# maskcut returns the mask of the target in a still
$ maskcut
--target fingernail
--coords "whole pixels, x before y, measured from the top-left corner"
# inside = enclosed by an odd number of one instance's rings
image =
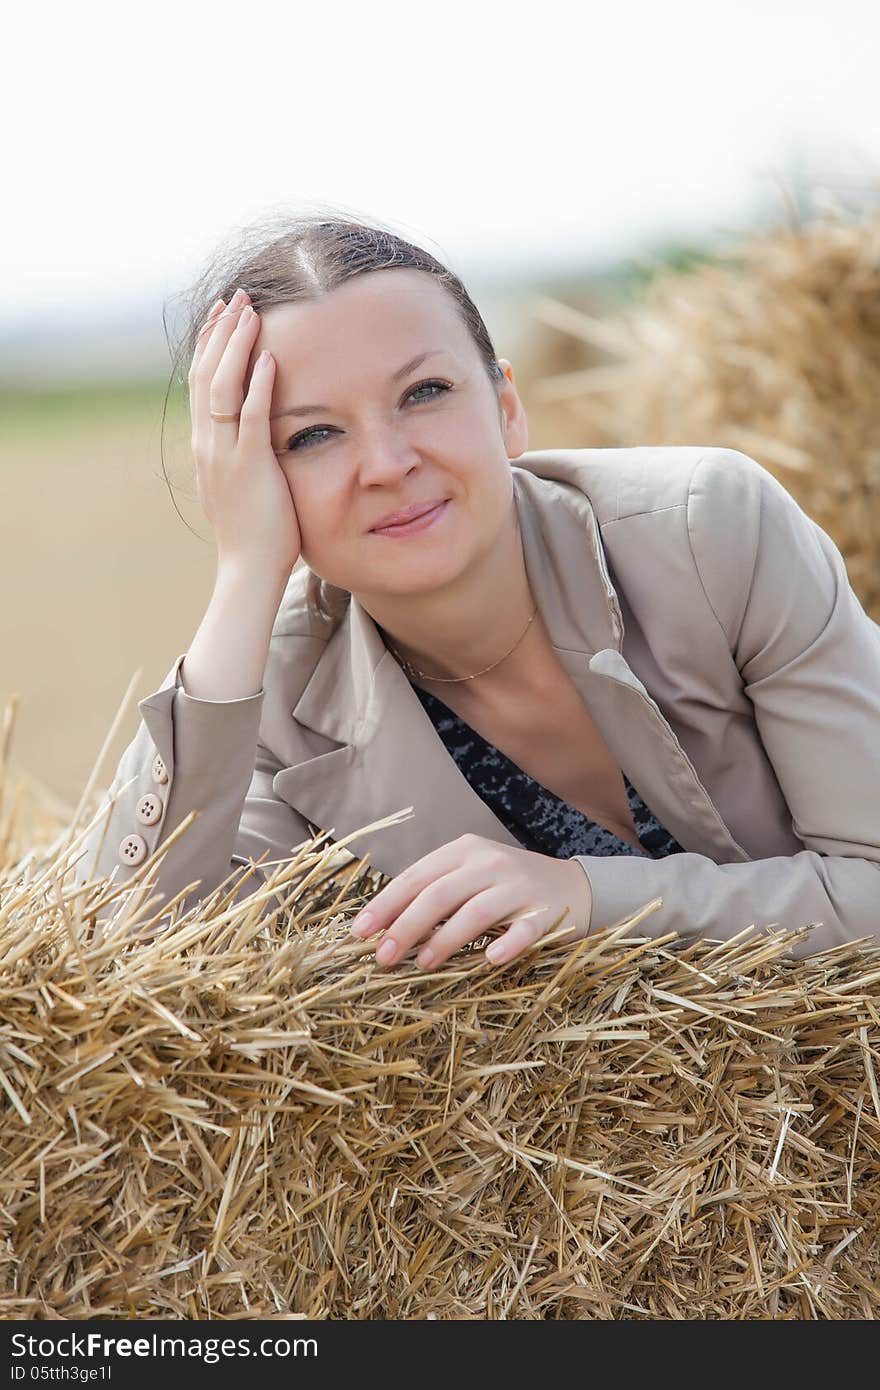
[[[434,952],[429,948],[425,948],[419,953],[418,960],[419,965],[423,967],[428,967],[434,962]]]
[[[505,947],[500,941],[496,941],[486,948],[486,957],[495,963],[505,958]]]
[[[376,959],[377,963],[383,964],[391,961],[396,953],[396,943],[390,939],[386,939],[379,947],[376,953]]]
[[[372,917],[367,913],[360,913],[354,919],[350,927],[350,931],[356,935],[363,935],[369,928],[372,924]]]

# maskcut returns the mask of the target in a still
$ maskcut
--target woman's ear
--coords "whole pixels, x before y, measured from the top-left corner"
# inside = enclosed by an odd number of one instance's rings
[[[524,407],[516,387],[512,365],[507,359],[499,358],[498,362],[504,374],[504,378],[496,383],[496,388],[502,437],[505,443],[509,459],[517,457],[528,448],[528,423]]]

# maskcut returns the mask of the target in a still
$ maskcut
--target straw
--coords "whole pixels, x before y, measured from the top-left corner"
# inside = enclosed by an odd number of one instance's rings
[[[0,1124],[3,1150],[0,1318],[865,1318],[880,1312],[880,1106],[880,944],[844,947],[794,960],[785,953],[799,932],[746,930],[732,941],[638,935],[657,899],[617,926],[568,942],[562,925],[515,961],[492,968],[481,953],[494,929],[428,973],[410,957],[393,970],[377,968],[372,947],[347,932],[353,914],[387,881],[363,859],[334,866],[325,831],[271,876],[288,907],[262,919],[252,905],[218,892],[184,912],[153,910],[153,932],[89,934],[85,906],[102,892],[67,889],[57,824],[47,822],[24,883],[19,860],[3,864],[0,899],[17,905],[0,916]]]

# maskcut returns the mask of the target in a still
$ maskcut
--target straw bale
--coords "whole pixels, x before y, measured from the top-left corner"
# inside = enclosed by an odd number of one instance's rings
[[[853,587],[869,615],[880,622],[880,215],[873,211],[854,218],[819,190],[816,216],[807,221],[790,212],[788,224],[743,234],[686,269],[658,266],[643,292],[621,307],[596,314],[546,295],[534,298],[532,310],[542,335],[553,329],[581,356],[559,370],[558,354],[530,362],[526,399],[552,423],[550,444],[564,434],[568,447],[705,444],[736,449],[752,456],[777,478],[842,550]]]
[[[880,1308],[877,1243],[880,1209],[880,945],[849,946],[793,960],[785,951],[799,933],[747,930],[733,942],[638,937],[638,925],[658,905],[572,946],[556,930],[515,962],[491,968],[482,957],[487,935],[431,973],[409,960],[390,970],[375,966],[373,946],[348,935],[348,919],[386,880],[363,859],[340,860],[322,833],[271,877],[287,904],[261,915],[260,897],[232,902],[245,870],[184,915],[107,882],[71,887],[62,826],[48,817],[27,853],[11,816],[0,828],[0,1318],[385,1319],[873,1318]],[[98,922],[95,907],[115,892],[113,911]]]

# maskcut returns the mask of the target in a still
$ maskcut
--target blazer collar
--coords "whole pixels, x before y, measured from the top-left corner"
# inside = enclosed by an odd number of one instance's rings
[[[471,787],[450,756],[397,661],[386,648],[376,624],[353,594],[346,615],[331,636],[291,715],[298,722],[341,746],[279,771],[273,780],[274,791],[336,840],[380,819],[411,810],[411,817],[353,840],[350,851],[391,875],[467,830],[510,845],[520,844]],[[597,519],[588,495],[573,481],[577,450],[530,453],[528,470],[512,465],[513,489],[528,579],[556,654],[580,694],[608,746],[658,817],[686,849],[724,859],[749,857],[729,833],[668,722],[622,654],[624,631],[619,602],[610,578]]]

